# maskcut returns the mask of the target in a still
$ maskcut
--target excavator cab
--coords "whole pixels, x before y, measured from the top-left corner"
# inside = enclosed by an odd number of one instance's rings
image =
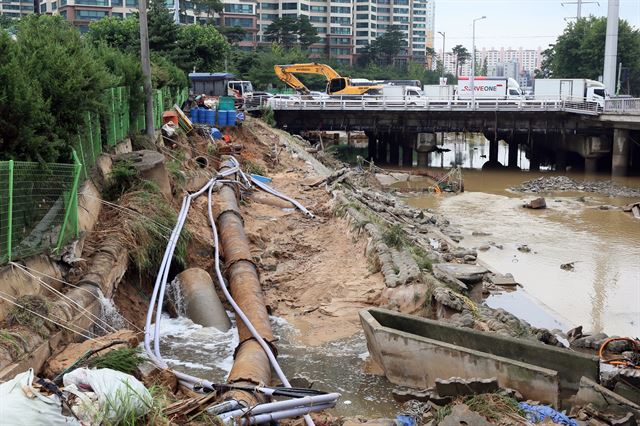
[[[332,95],[343,90],[347,87],[348,83],[346,78],[342,77],[338,77],[340,78],[334,78],[330,80],[327,86],[327,94]]]

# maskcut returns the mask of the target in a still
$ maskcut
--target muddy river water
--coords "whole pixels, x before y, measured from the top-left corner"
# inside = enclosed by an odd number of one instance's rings
[[[514,172],[482,172],[474,169],[482,166],[489,147],[477,139],[447,143],[451,151],[431,156],[431,166],[459,164],[468,168],[463,171],[466,192],[458,195],[405,195],[407,202],[416,207],[436,209],[461,230],[464,236],[461,245],[471,248],[494,243],[490,249],[479,254],[479,259],[503,273],[511,272],[523,286],[522,290],[491,297],[486,301],[490,306],[506,308],[536,326],[566,330],[575,325],[583,325],[585,330],[604,331],[609,334],[640,336],[640,221],[621,211],[599,209],[600,205],[623,205],[632,201],[594,194],[572,193],[545,194],[548,206],[546,210],[523,210],[522,205],[532,195],[509,192],[507,188],[546,173]],[[366,342],[362,331],[353,337],[310,348],[300,343],[299,331],[282,319],[272,317],[272,324],[278,339],[279,359],[287,378],[303,378],[314,383],[314,388],[343,393],[334,413],[342,416],[395,417],[399,407],[390,396],[393,386],[385,378],[365,372]],[[188,318],[163,319],[162,353],[169,364],[179,370],[213,381],[224,381],[232,365],[237,336],[234,328],[227,333],[194,325]],[[620,184],[640,188],[640,179],[625,179]],[[564,271],[559,265],[575,261],[575,271]],[[517,250],[524,243],[532,250],[528,254]],[[519,154],[521,167],[529,167],[526,158]],[[506,147],[500,146],[500,158],[506,156]],[[491,234],[487,236],[472,236],[473,231]],[[607,178],[590,175],[589,179]],[[585,178],[584,174],[571,177]]]
[[[494,243],[488,251],[479,252],[479,259],[502,273],[511,273],[531,297],[524,297],[520,294],[506,294],[487,300],[490,306],[502,306],[537,326],[556,327],[565,330],[569,326],[583,325],[585,330],[628,336],[640,336],[640,221],[621,211],[600,209],[604,205],[622,206],[637,200],[609,197],[601,194],[560,192],[545,194],[548,209],[542,210],[522,209],[523,202],[533,199],[535,195],[512,192],[507,189],[537,177],[557,174],[552,172],[504,171],[481,171],[477,169],[465,169],[463,175],[466,192],[458,195],[428,195],[410,196],[406,201],[415,207],[434,208],[461,230],[464,236],[461,245],[470,248]],[[488,145],[476,139],[469,143],[465,141],[449,142],[444,146],[452,150],[444,154],[443,162],[447,167],[453,163],[468,167],[481,167],[485,159],[479,156],[488,151]],[[589,176],[577,173],[568,175],[577,180],[609,180],[608,176]],[[640,178],[622,178],[615,183],[631,187],[640,187]],[[562,270],[559,265],[575,261],[573,271]],[[440,154],[433,154],[432,164],[440,164]],[[526,244],[532,251],[527,254],[517,249]],[[506,146],[500,145],[500,154],[506,156]],[[526,159],[521,153],[522,167],[528,167]],[[541,307],[552,315],[538,315]],[[487,236],[472,236],[473,232],[491,234]]]

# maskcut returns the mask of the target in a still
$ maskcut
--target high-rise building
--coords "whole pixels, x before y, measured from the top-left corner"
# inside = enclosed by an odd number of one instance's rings
[[[353,64],[355,56],[393,25],[400,29],[406,39],[406,48],[399,57],[400,61],[412,60],[422,62],[429,66],[431,58],[426,55],[427,49],[433,47],[435,8],[435,0],[223,0],[224,12],[213,16],[216,23],[231,27],[238,26],[246,31],[244,39],[238,43],[240,48],[250,50],[262,43],[268,44],[263,32],[273,21],[284,16],[306,16],[318,32],[319,42],[310,47],[310,57],[329,57],[340,63]],[[138,7],[138,0],[39,0],[39,13],[60,14],[85,32],[90,22],[109,16],[123,18],[132,15]],[[211,18],[206,12],[198,9],[193,1],[185,0],[179,2],[181,12],[176,15],[176,20],[183,23],[205,22]],[[174,13],[179,0],[166,0],[166,6]]]
[[[490,49],[483,48],[476,50],[476,63],[478,67],[482,67],[486,58],[488,74],[492,75],[490,71],[500,76],[507,76],[518,79],[523,72],[527,72],[532,76],[535,70],[540,68],[542,61],[542,52],[541,48],[528,50],[523,48],[513,49],[512,48]],[[445,52],[445,72],[455,74],[455,55],[451,52]],[[459,75],[468,76],[471,74],[471,61],[470,59],[459,68]],[[442,49],[438,53],[438,58],[442,58]]]
[[[13,18],[19,18],[26,15],[34,13],[36,5],[34,5],[34,0],[2,0],[0,3],[0,15],[7,16]]]

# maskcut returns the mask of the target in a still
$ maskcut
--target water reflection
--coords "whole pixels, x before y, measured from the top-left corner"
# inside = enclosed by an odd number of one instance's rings
[[[451,167],[460,166],[464,168],[477,169],[481,169],[484,163],[488,161],[489,151],[489,142],[482,134],[472,133],[450,133],[445,134],[444,143],[439,140],[438,152],[429,153],[428,162],[429,167]],[[504,165],[508,165],[508,144],[500,140],[498,148],[498,159]],[[527,159],[523,150],[518,150],[518,166],[522,169],[529,169],[529,160]]]

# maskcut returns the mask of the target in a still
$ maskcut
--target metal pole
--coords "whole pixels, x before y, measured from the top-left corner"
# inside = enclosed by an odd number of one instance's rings
[[[445,73],[445,51],[446,33],[444,32],[438,32],[443,38],[442,58],[442,70],[441,77],[443,77],[444,79]]]
[[[154,127],[153,104],[153,98],[151,78],[151,72],[149,50],[149,44],[147,20],[147,4],[146,0],[139,0],[139,15],[140,33],[142,70],[144,79],[143,83],[145,99],[145,119],[146,135],[153,138],[155,131]]]
[[[604,63],[603,82],[608,93],[615,93],[616,87],[616,75],[617,55],[618,33],[619,9],[619,0],[609,0],[608,5],[608,12],[606,33],[605,54]]]
[[[475,40],[475,29],[476,21],[486,19],[486,15],[473,20],[473,26],[472,49],[472,57],[471,76],[470,81],[472,93],[472,109],[475,109],[475,59],[476,55]]]
[[[12,221],[13,209],[13,187],[14,161],[9,159],[8,168],[9,166],[8,175],[8,188],[9,192],[8,195],[8,221],[7,244],[7,254],[9,263],[12,259],[12,229],[13,225]]]
[[[581,19],[582,0],[577,0],[577,18],[578,20]]]

